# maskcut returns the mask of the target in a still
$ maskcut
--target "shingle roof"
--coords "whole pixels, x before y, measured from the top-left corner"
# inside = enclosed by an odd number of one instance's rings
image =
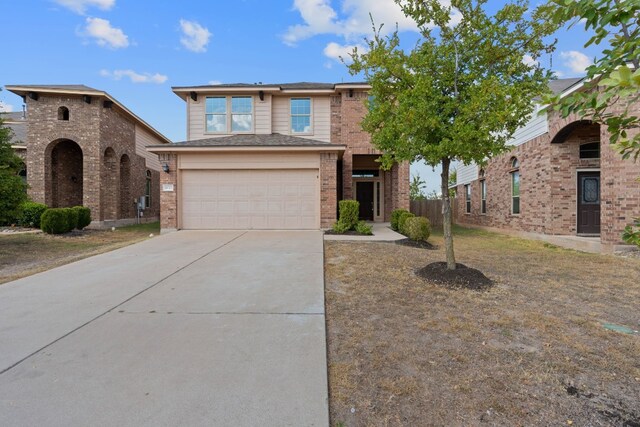
[[[563,92],[581,81],[585,78],[567,78],[565,79],[558,79],[549,81],[549,87],[552,92],[557,95]]]
[[[241,134],[229,136],[179,142],[171,144],[171,146],[196,147],[250,147],[254,146],[265,147],[302,147],[307,146],[311,147],[332,146],[337,145],[327,142],[275,133],[273,134]]]
[[[336,86],[341,84],[364,85],[369,84],[365,82],[331,83],[323,82],[304,82],[282,83],[260,83],[228,83],[212,85],[187,86],[181,87],[173,87],[174,90],[185,89],[223,88],[254,88],[258,89],[263,88],[279,88],[283,90],[333,90]]]
[[[68,85],[11,85],[14,86],[18,86],[26,88],[38,89],[45,90],[52,90],[75,91],[100,92],[102,91],[80,84],[72,84]]]

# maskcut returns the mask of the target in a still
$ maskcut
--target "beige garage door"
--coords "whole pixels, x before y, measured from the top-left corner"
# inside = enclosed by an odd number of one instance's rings
[[[319,229],[318,170],[183,170],[181,176],[182,229]]]

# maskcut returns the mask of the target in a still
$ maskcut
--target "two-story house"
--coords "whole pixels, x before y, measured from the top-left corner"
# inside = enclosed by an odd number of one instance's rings
[[[161,175],[161,225],[164,232],[179,229],[314,229],[330,227],[337,218],[338,200],[355,199],[361,203],[360,218],[372,221],[388,221],[392,209],[409,207],[409,163],[395,164],[390,171],[381,170],[376,160],[381,154],[370,144],[370,136],[361,129],[360,122],[366,113],[369,85],[362,83],[291,83],[287,84],[229,84],[172,88],[175,94],[187,102],[187,141],[147,148],[158,155],[164,171]]]

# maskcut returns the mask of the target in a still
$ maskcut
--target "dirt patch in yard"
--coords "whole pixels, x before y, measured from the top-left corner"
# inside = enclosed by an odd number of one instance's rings
[[[477,269],[467,267],[464,264],[456,263],[456,270],[448,270],[446,262],[435,262],[417,270],[416,274],[428,281],[444,286],[452,288],[461,288],[477,290],[484,290],[492,286],[493,282]]]
[[[444,249],[433,251],[375,242],[325,242],[326,297],[331,426],[508,425],[640,426],[640,335],[616,332],[602,326],[606,323],[640,330],[640,260],[589,254],[545,246],[541,243],[491,233],[456,229],[457,260],[484,273],[495,285],[484,292],[445,288],[416,275],[415,271],[430,263],[444,261]],[[433,236],[434,244],[442,245],[442,236]]]
[[[149,238],[150,234],[159,235],[159,223],[154,223],[117,228],[115,231],[107,230],[91,230],[75,231],[60,235],[49,235],[44,233],[32,234],[9,234],[0,236],[0,284],[24,277],[91,256],[117,249]]]

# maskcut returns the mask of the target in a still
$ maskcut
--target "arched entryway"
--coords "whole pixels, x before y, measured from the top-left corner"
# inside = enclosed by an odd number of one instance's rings
[[[47,179],[45,201],[51,207],[67,207],[83,205],[83,155],[82,150],[76,142],[66,139],[62,139],[50,143],[45,153],[46,164],[45,162]]]
[[[601,140],[601,132],[600,125],[587,120],[580,120],[569,123],[557,132],[551,139],[552,149],[551,161],[553,174],[551,200],[553,200],[554,220],[559,223],[554,227],[559,234],[571,234],[595,236],[600,234],[601,207],[600,162]]]
[[[120,218],[123,219],[136,217],[133,212],[134,204],[131,193],[130,164],[130,160],[129,155],[125,154],[120,157]]]
[[[117,219],[119,197],[118,178],[117,157],[115,151],[110,147],[104,151],[103,162],[102,187],[103,191],[102,208],[104,220],[113,220]]]

